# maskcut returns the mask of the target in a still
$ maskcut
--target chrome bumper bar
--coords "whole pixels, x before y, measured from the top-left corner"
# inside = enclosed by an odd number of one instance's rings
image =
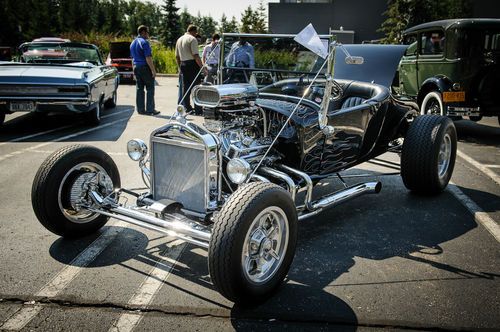
[[[204,248],[208,248],[211,235],[211,229],[184,216],[179,214],[163,214],[163,218],[158,218],[135,209],[121,206],[112,201],[103,198],[95,192],[92,192],[92,199],[100,208],[87,208],[89,211],[124,221],[136,225],[163,233],[177,238]]]

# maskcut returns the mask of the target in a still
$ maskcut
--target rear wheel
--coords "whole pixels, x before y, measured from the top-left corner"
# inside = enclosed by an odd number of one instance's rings
[[[289,194],[279,186],[269,183],[249,183],[239,188],[236,192],[232,194],[215,219],[213,231],[209,247],[209,269],[213,284],[218,291],[229,300],[243,304],[258,303],[268,298],[277,287],[281,284],[287,273],[294,256],[297,238],[297,216],[295,206]]]
[[[422,194],[430,195],[438,193],[446,187],[451,177],[453,170],[456,156],[457,142],[456,130],[454,125],[450,118],[434,115],[424,115],[416,118],[411,125],[405,138],[401,158],[401,176],[406,187],[412,191]]]
[[[73,145],[61,149],[55,152],[46,159],[40,167],[35,177],[32,188],[32,203],[35,214],[43,226],[55,234],[67,237],[80,237],[94,232],[103,226],[109,218],[100,214],[88,211],[85,207],[92,205],[88,189],[96,190],[101,196],[107,196],[120,186],[120,179],[117,167],[111,158],[103,151],[94,147],[82,145]]]
[[[0,113],[0,126],[3,125],[3,124],[5,120],[5,115],[6,117],[5,113]]]
[[[437,91],[432,91],[427,93],[422,102],[421,109],[421,113],[422,115],[427,114],[444,115],[444,111],[443,106],[441,94]]]

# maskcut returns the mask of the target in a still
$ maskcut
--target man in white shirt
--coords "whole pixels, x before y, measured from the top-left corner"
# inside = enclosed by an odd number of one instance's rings
[[[214,33],[212,37],[212,42],[204,47],[202,55],[202,60],[203,64],[207,67],[208,73],[205,78],[205,82],[215,83],[215,78],[217,74],[217,70],[218,66],[220,53],[219,43],[220,37],[218,33]]]
[[[199,78],[196,77],[203,66],[198,49],[198,42],[196,38],[197,32],[197,27],[193,25],[189,25],[186,33],[177,40],[175,49],[176,61],[182,75],[182,95],[185,96],[182,103],[188,112],[192,112],[193,108],[190,102],[190,95],[193,86],[199,83]],[[195,113],[200,114],[201,113],[201,109]]]

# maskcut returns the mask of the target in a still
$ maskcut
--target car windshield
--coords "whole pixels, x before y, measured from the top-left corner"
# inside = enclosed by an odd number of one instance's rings
[[[22,54],[21,59],[22,62],[31,63],[60,64],[67,64],[84,62],[96,65],[101,65],[101,60],[98,51],[91,45],[87,45],[71,43],[63,43],[59,44],[55,43],[31,43],[21,47]]]
[[[273,36],[225,34],[222,40],[222,61],[220,61],[222,72],[222,80],[223,84],[232,83],[251,83],[261,88],[289,79],[302,79],[314,76],[321,67],[325,60],[293,40],[293,36],[283,35]],[[327,46],[329,41],[328,37],[322,36],[321,40]],[[326,65],[322,71],[323,77],[326,72]]]

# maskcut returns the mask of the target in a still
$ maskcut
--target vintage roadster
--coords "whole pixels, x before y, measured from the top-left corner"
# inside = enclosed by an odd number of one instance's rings
[[[130,140],[127,146],[129,156],[138,163],[149,192],[137,193],[122,187],[117,167],[108,154],[94,147],[79,145],[67,146],[52,154],[40,167],[32,186],[32,203],[36,216],[48,230],[65,237],[80,237],[96,231],[111,217],[161,232],[208,250],[209,273],[216,289],[226,298],[239,303],[254,303],[266,299],[283,281],[292,262],[297,242],[298,222],[320,214],[323,210],[363,194],[378,193],[381,189],[381,182],[359,183],[315,199],[315,185],[322,179],[337,177],[343,183],[341,172],[388,151],[401,153],[401,174],[406,188],[419,194],[434,195],[446,187],[453,171],[457,143],[455,127],[450,119],[436,115],[418,116],[417,108],[392,98],[389,87],[404,47],[367,46],[373,55],[363,58],[350,56],[343,47],[332,43],[326,61],[320,61],[292,40],[292,36],[279,36],[298,49],[297,54],[312,67],[320,65],[317,72],[308,72],[307,66],[301,66],[301,70],[279,69],[275,62],[271,68],[252,68],[249,77],[259,84],[259,77],[269,83],[258,90],[256,86],[248,83],[197,86],[193,92],[193,100],[204,109],[204,126],[188,121],[183,106],[178,106],[176,119],[151,132],[149,145],[138,139]],[[369,62],[375,63],[378,70],[384,61],[389,60],[393,64],[385,68],[387,79],[375,80],[387,86],[371,82],[332,78],[333,69],[348,76],[348,67],[359,73],[368,72]],[[277,37],[263,36],[281,48],[285,43],[276,41]],[[225,45],[231,45],[237,36],[225,35]],[[125,204],[125,196],[130,202],[130,195],[135,197],[133,205]],[[255,40],[256,55],[259,42]]]

